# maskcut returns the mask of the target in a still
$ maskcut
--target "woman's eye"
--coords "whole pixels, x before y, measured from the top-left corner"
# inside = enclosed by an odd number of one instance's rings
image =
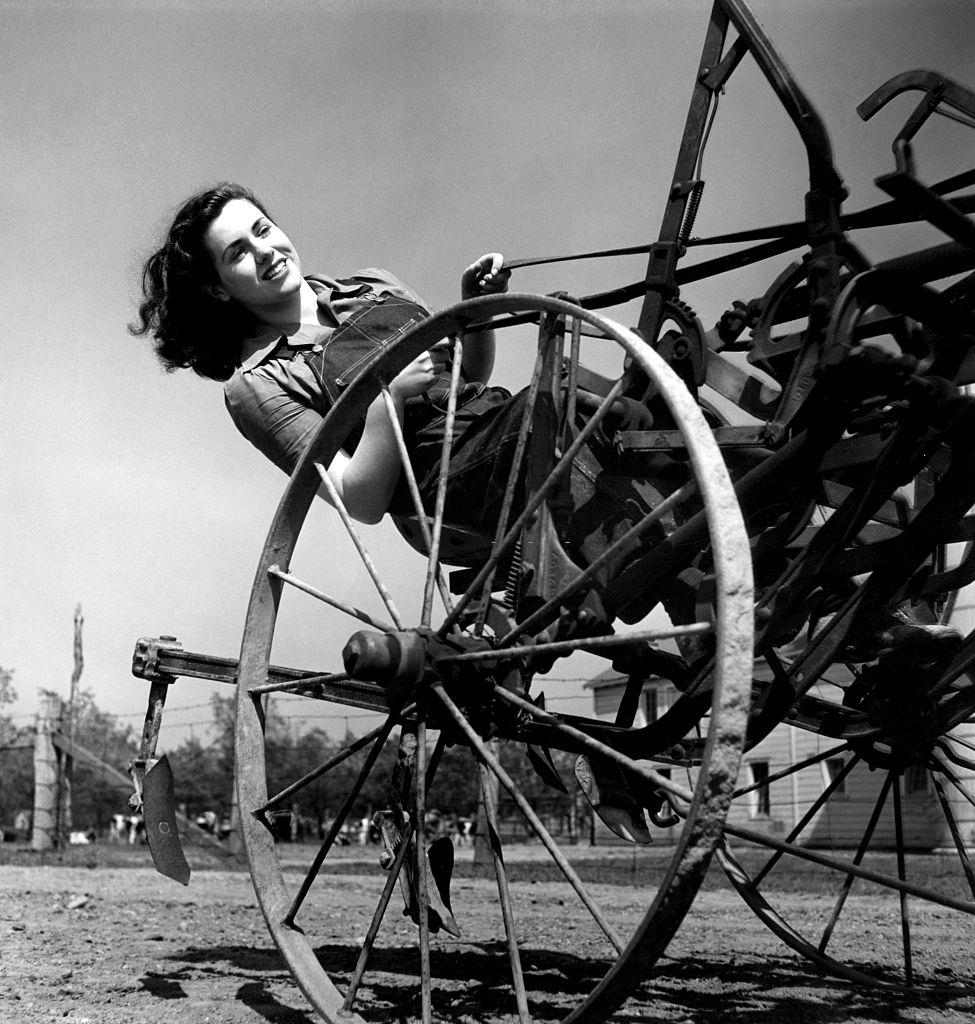
[[[261,238],[269,234],[271,230],[270,224],[263,224],[258,229],[257,233]]]

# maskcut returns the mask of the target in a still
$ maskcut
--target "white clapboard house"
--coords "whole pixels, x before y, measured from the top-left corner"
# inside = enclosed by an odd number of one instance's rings
[[[848,751],[821,759],[821,755],[836,747],[839,741],[783,724],[744,755],[738,782],[740,789],[764,782],[734,801],[728,819],[755,831],[785,838],[800,823],[851,756]],[[813,814],[796,841],[812,847],[853,848],[859,843],[881,790],[886,771],[873,770],[861,762],[849,772],[829,798]],[[905,771],[901,779],[905,845],[918,850],[953,849],[954,843],[930,773],[922,769]],[[963,844],[975,849],[975,772],[953,763],[950,767],[964,792],[945,781],[943,788]],[[616,671],[607,670],[585,684],[592,694],[595,716],[612,722],[625,683]],[[676,698],[676,689],[667,680],[650,678],[645,684],[636,725],[658,718]],[[975,626],[975,586],[957,596],[951,620],[965,635]],[[874,850],[894,847],[894,822],[889,795],[869,847]],[[975,744],[975,718],[958,727],[954,733],[969,744]],[[678,830],[652,830],[655,843],[675,842]],[[788,767],[820,755],[811,766],[777,779]],[[613,840],[608,830],[597,821],[596,842]],[[973,750],[959,745],[955,747],[963,757],[974,758]],[[836,688],[822,695],[836,701]]]

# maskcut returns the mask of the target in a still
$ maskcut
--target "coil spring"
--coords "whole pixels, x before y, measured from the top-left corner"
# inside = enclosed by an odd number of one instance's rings
[[[698,179],[692,184],[684,217],[678,239],[680,246],[687,246],[702,199],[705,181]]]
[[[519,536],[514,546],[508,568],[505,584],[504,604],[507,609],[513,611],[516,605],[521,577],[522,538]]]

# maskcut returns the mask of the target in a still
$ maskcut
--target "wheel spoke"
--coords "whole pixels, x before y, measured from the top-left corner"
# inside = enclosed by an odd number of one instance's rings
[[[383,730],[385,726],[380,726],[354,741],[323,763],[271,798],[262,806],[255,809],[252,813],[259,815],[263,814],[277,806],[315,780],[340,764],[374,740]]]
[[[570,352],[568,366],[568,375],[566,383],[566,404],[565,427],[567,436],[575,422],[578,391],[578,369],[580,360],[581,322],[578,317],[573,317],[571,323],[571,329]]]
[[[541,383],[541,377],[545,356],[545,349],[540,339],[517,438],[510,466],[492,545],[492,557],[484,568],[484,580],[480,585],[477,578],[464,596],[468,599],[480,589],[481,602],[474,628],[475,635],[482,635],[487,614],[488,596],[492,590],[496,571],[501,555],[508,550],[505,544],[515,493],[530,434]]]
[[[359,986],[366,969],[369,958],[394,889],[401,873],[406,857],[411,849],[414,830],[414,824],[412,820],[407,823],[371,921],[363,942],[357,962],[350,980],[342,1006],[342,1010],[348,1012],[352,1011]]]
[[[269,683],[248,688],[248,693],[253,696],[261,696],[271,693],[291,693],[302,695],[302,691],[319,685],[350,681],[351,677],[346,673],[325,673],[308,675],[298,679],[277,683]]]
[[[736,790],[733,795],[733,799],[737,799],[742,796],[755,790],[771,784],[798,772],[846,751],[850,746],[846,743],[842,743],[831,749],[814,755],[801,762],[796,763],[753,784]]]
[[[975,903],[970,903],[945,896],[935,891],[900,880],[894,877],[825,855],[806,848],[790,844],[759,832],[727,822],[722,826],[727,835],[767,848],[781,851],[797,858],[834,870],[849,873],[889,889],[903,891],[933,903],[971,915],[975,915]]]
[[[885,779],[855,854],[853,864],[858,865],[862,862],[870,843],[884,806],[890,789],[892,778],[889,773]],[[829,920],[821,937],[818,947],[819,952],[824,952],[842,912],[856,876],[848,872],[845,877]]]
[[[545,623],[566,601],[588,583],[612,560],[626,553],[647,530],[673,509],[690,498],[697,489],[696,480],[690,480],[660,503],[609,547],[555,596],[517,625],[502,638],[502,642],[510,643],[516,638]]]
[[[938,776],[932,772],[931,777],[939,803],[949,829],[972,895],[975,901],[975,872],[960,832],[955,815],[951,808],[946,795],[943,784]]]
[[[846,762],[841,770],[811,805],[786,838],[784,843],[791,844],[816,815],[821,807],[827,802],[834,791],[840,786],[856,764],[860,762],[860,756],[856,755]],[[768,860],[755,877],[755,884],[758,885],[772,869],[781,857],[784,851],[777,851]]]
[[[434,684],[431,689],[443,703],[454,720],[466,735],[479,760],[488,766],[492,772],[505,787],[577,895],[618,953],[622,952],[624,944],[561,851],[516,784],[489,750],[462,713],[446,693],[441,684]]]
[[[516,935],[512,902],[506,874],[497,822],[497,810],[495,806],[489,769],[479,761],[480,788],[489,833],[488,838],[494,864],[499,900],[506,938],[513,985],[520,1024],[531,1024],[518,943]]]
[[[431,555],[433,548],[433,541],[426,511],[423,504],[408,448],[392,397],[387,387],[383,386],[381,391],[388,417],[396,442],[401,464],[414,507],[417,521],[426,547],[429,564],[433,564]],[[438,565],[437,570],[437,584],[445,609],[449,613],[453,607],[448,588]]]
[[[495,662],[523,656],[543,655],[627,645],[644,642],[711,633],[714,629],[713,623],[700,622],[668,628],[640,631],[624,635],[600,636],[522,646],[504,647],[480,651],[474,651],[454,656],[446,656],[439,660],[443,662]]]
[[[960,754],[945,741],[948,737],[942,737],[935,744],[938,749],[956,766],[975,771],[975,761],[969,758],[964,757]]]
[[[934,760],[938,769],[952,785],[962,796],[967,801],[975,808],[975,797],[966,788],[951,768],[945,763],[939,759],[935,758]]]
[[[415,814],[416,822],[415,837],[416,869],[418,893],[419,940],[421,985],[422,1024],[432,1024],[430,952],[429,907],[428,891],[429,887],[426,853],[426,835],[425,830],[426,796],[425,774],[426,768],[426,724],[425,715],[421,714],[418,721],[414,787],[415,791]]]
[[[891,773],[894,777],[892,786],[897,868],[898,878],[901,882],[906,882],[906,873],[901,795],[900,774]],[[905,979],[908,986],[912,987],[914,983],[913,964],[908,894],[902,888],[899,893],[901,926]]]
[[[424,591],[421,618],[421,625],[427,627],[431,624],[434,584],[439,572],[439,553],[449,473],[449,466],[453,440],[457,400],[463,351],[461,339],[458,335],[454,341],[448,402],[442,442],[436,494],[433,526]]]
[[[267,571],[269,575],[302,591],[318,599],[383,632],[392,632],[395,627],[377,620],[364,611],[331,596],[285,571],[276,565],[271,565]]]
[[[351,1011],[372,950],[395,886],[401,874],[407,856],[413,848],[413,837],[415,830],[415,816],[408,817],[385,883],[368,929],[354,970],[350,980],[342,1007],[343,1011]],[[426,787],[429,788],[445,746],[445,739],[442,733],[439,737],[426,774]]]
[[[380,577],[375,565],[356,528],[337,489],[331,479],[326,468],[320,463],[315,463],[316,469],[329,495],[331,502],[336,509],[366,569],[397,628],[403,630],[404,624],[388,589]]]
[[[961,737],[952,734],[948,734],[943,738],[946,740],[959,745],[975,753],[975,744]]]
[[[303,902],[339,832],[354,805],[359,793],[381,752],[388,736],[399,717],[391,714],[379,730],[372,747],[339,813],[336,817],[301,885],[283,922],[289,926],[294,926],[294,919]]]
[[[546,479],[527,502],[525,507],[501,540],[494,545],[491,556],[476,576],[455,607],[453,615],[441,626],[440,635],[444,635],[447,627],[453,623],[463,609],[481,590],[485,582],[497,566],[503,556],[512,548],[522,529],[534,515],[553,487],[571,467],[572,461],[595,430],[617,397],[622,393],[623,385],[618,380],[592,417],[586,422],[573,442],[556,464]],[[665,501],[607,551],[615,553],[628,540],[641,534],[673,506]],[[573,584],[572,594],[589,580],[596,569],[588,575],[584,573]],[[693,492],[696,487],[686,486],[670,497],[686,492],[685,497]],[[604,563],[604,556],[592,564],[601,568]]]
[[[975,663],[975,651],[971,642],[971,635],[969,635],[955,657],[935,684],[927,691],[932,699],[940,698],[948,691],[952,689],[967,689],[972,683],[966,682],[960,687],[954,686],[961,676],[969,673]]]

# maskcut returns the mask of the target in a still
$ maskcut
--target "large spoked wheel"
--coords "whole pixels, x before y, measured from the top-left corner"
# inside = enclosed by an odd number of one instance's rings
[[[751,682],[753,613],[749,548],[733,491],[706,423],[685,387],[656,354],[630,331],[559,298],[512,294],[469,300],[415,325],[350,385],[330,412],[288,484],[263,548],[248,610],[240,660],[236,729],[236,779],[242,834],[257,896],[273,938],[302,990],[326,1022],[483,1019],[496,1007],[499,1019],[597,1021],[621,1005],[665,949],[703,880],[734,785],[745,735]],[[501,358],[510,358],[508,323],[538,321],[538,352],[496,531],[474,540],[445,521],[443,488],[415,520],[428,559],[416,586],[417,611],[405,613],[338,500],[325,469],[390,379],[422,350],[496,316]],[[642,370],[668,408],[685,446],[672,466],[683,476],[607,536],[600,549],[573,546],[572,530],[560,526],[573,473],[611,430],[624,386],[621,378],[604,396],[577,398],[580,336],[591,334]],[[669,526],[704,509],[710,540],[696,558],[700,615],[616,634],[594,595],[619,566],[661,541]],[[537,792],[572,779],[574,763],[586,766],[589,795],[608,816],[614,803],[628,803],[631,824],[656,839],[654,867],[613,887],[576,860]],[[324,762],[289,764],[289,784],[270,793],[263,696],[275,690],[333,703],[338,717],[352,708],[377,713],[377,727]],[[469,876],[449,886],[453,847],[428,831],[441,766],[460,751],[480,784],[493,884]],[[347,774],[337,813],[319,849],[297,875],[283,868],[268,821],[317,779],[336,777],[339,764]],[[621,666],[624,709],[612,720],[556,714],[560,658],[580,648]],[[316,546],[310,509],[320,488],[329,490],[378,595],[378,611],[364,611],[343,596],[346,581],[358,571]],[[327,859],[378,774],[384,776],[385,804],[370,807],[384,842],[352,878],[331,873]],[[291,681],[269,681],[269,663],[289,647],[289,615],[317,600],[316,662]],[[675,679],[681,689],[671,710],[650,724],[638,712],[644,680],[652,673]],[[534,866],[528,878],[506,839],[529,835]],[[466,564],[465,585],[450,591],[440,563]],[[694,660],[658,653],[657,642],[677,638]],[[455,401],[447,402],[444,449],[450,449]],[[407,456],[404,473],[415,501],[421,498]],[[539,458],[539,437],[553,440],[546,459]]]

